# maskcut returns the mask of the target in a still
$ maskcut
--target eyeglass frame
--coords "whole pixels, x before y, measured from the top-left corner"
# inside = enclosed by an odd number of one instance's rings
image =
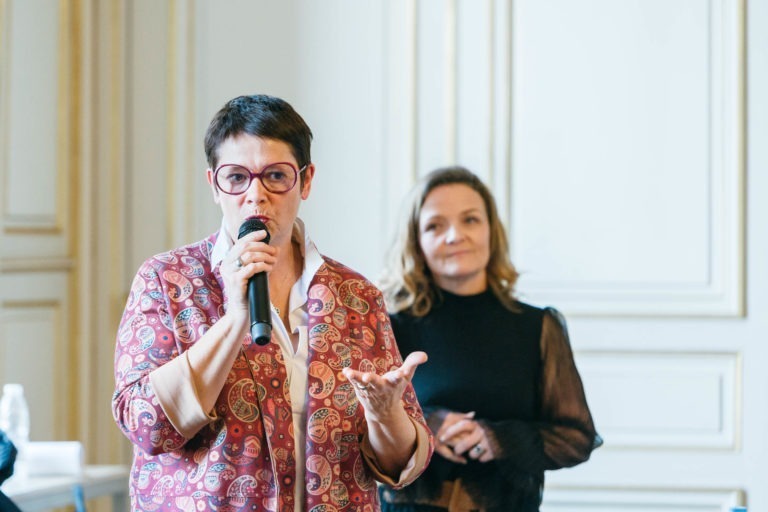
[[[254,178],[257,178],[261,184],[268,192],[276,194],[284,194],[290,192],[296,185],[299,181],[299,175],[307,169],[310,163],[305,164],[302,168],[297,170],[295,165],[290,162],[273,162],[262,167],[260,171],[255,173],[249,168],[241,164],[229,163],[219,165],[215,170],[213,174],[213,180],[217,189],[223,193],[235,196],[245,193],[250,187],[253,182]],[[269,189],[264,183],[262,177],[266,169],[281,164],[288,165],[294,172],[294,184],[288,189],[281,192],[276,192]],[[245,170],[249,173],[249,182],[242,192],[227,192],[219,185],[217,177],[220,170],[225,167],[239,167]]]

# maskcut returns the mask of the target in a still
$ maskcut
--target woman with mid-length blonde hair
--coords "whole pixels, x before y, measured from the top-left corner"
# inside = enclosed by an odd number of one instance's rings
[[[596,431],[572,353],[563,316],[553,308],[539,308],[518,301],[513,291],[519,274],[509,259],[508,240],[491,192],[476,175],[462,167],[439,168],[424,177],[413,190],[381,284],[387,303],[395,336],[402,355],[421,350],[429,354],[429,362],[414,375],[413,384],[436,442],[435,455],[425,473],[408,488],[397,490],[384,486],[381,490],[383,512],[465,512],[469,511],[538,512],[541,501],[545,470],[576,465],[587,460],[594,449],[603,443]]]
[[[440,291],[432,285],[430,272],[419,245],[418,225],[424,200],[433,189],[442,185],[455,184],[466,185],[479,194],[484,202],[490,228],[490,257],[487,267],[489,286],[500,302],[511,310],[515,309],[516,304],[513,293],[518,274],[509,257],[508,242],[504,227],[500,221],[495,201],[489,190],[476,175],[461,167],[448,167],[437,170],[421,181],[410,193],[408,201],[410,207],[406,211],[407,219],[403,222],[390,255],[388,271],[383,278],[382,288],[392,311],[398,312],[409,308],[415,316],[423,316],[428,313],[435,299],[435,293]]]

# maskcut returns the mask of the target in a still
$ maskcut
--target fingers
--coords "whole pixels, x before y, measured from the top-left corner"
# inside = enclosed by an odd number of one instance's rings
[[[231,248],[225,262],[229,262],[226,268],[245,277],[249,277],[259,272],[270,272],[277,260],[279,252],[278,248],[268,245],[262,241],[267,234],[263,229],[255,232],[251,233],[236,241],[235,245]]]
[[[248,280],[254,275],[260,272],[271,272],[279,256],[279,249],[268,245],[262,241],[267,234],[263,229],[249,234],[236,241],[223,260],[219,268],[226,290],[227,302],[227,311],[241,312],[247,309],[248,300],[246,296]]]
[[[437,442],[435,446],[435,451],[443,457],[455,463],[462,464],[466,464],[467,460],[466,458],[456,454],[450,446],[442,443]]]
[[[456,454],[461,455],[466,454],[471,457],[475,458],[479,456],[486,450],[483,444],[484,440],[483,432],[481,428],[476,428],[471,430],[459,438],[457,440],[453,445],[453,450]],[[476,445],[480,447],[479,449],[475,449]]]
[[[378,401],[382,400],[380,395],[387,393],[381,385],[377,386],[373,381],[376,375],[372,373],[356,371],[349,368],[343,368],[342,373],[352,385],[356,395],[363,405],[371,399],[372,394],[377,395]]]
[[[343,368],[342,373],[353,386],[356,396],[363,407],[369,420],[382,420],[402,412],[401,398],[417,367],[428,359],[424,352],[416,352],[409,355],[401,367],[379,375],[374,372],[363,372],[349,368]]]
[[[482,437],[478,442],[473,445],[464,454],[470,458],[480,462],[487,462],[494,459],[493,453],[485,437]]]
[[[467,457],[482,462],[487,462],[495,458],[495,454],[487,434],[482,426],[475,422],[476,428],[459,438],[453,446],[453,451],[456,455]]]
[[[369,392],[373,392],[372,385],[361,380],[355,379],[351,379],[348,381],[352,384],[358,398],[366,399],[366,400],[370,398]]]
[[[249,241],[260,241],[265,239],[267,235],[267,230],[258,230],[247,234],[238,240]]]
[[[436,443],[449,448],[455,458],[445,457],[456,462],[459,457],[466,462],[467,458],[483,462],[492,461],[495,457],[484,427],[479,422],[474,420],[475,412],[463,413],[450,412],[446,415],[442,425],[436,434]]]
[[[391,384],[396,385],[402,381],[410,382],[412,379],[417,367],[427,361],[427,354],[421,351],[417,351],[408,355],[404,362],[400,367],[385,373],[382,377],[390,382]]]
[[[484,448],[484,451],[478,456],[476,460],[480,462],[487,462],[491,461],[495,459],[495,456],[493,452],[490,448]]]
[[[417,366],[426,362],[427,362],[428,358],[427,354],[422,351],[414,351],[407,356],[401,368],[407,368],[409,373],[413,372]]]
[[[372,407],[378,413],[382,413],[395,407],[401,407],[400,401],[408,381],[398,370],[383,375],[379,375],[373,372],[363,372],[349,368],[343,368],[342,373],[353,386],[359,398],[365,398],[363,404],[367,411]],[[360,394],[359,391],[367,391]]]
[[[444,429],[442,426],[438,433],[440,437],[446,439],[457,438],[470,433],[478,427],[476,422],[470,417],[465,417],[449,425],[444,425]]]
[[[342,373],[352,385],[358,384],[362,386],[367,386],[370,382],[371,378],[373,374],[366,372],[362,372],[348,368],[343,368]]]
[[[347,379],[363,385],[373,383],[380,387],[385,387],[385,381],[391,386],[396,386],[404,380],[410,382],[417,367],[427,361],[427,356],[425,352],[418,351],[410,354],[406,359],[401,367],[390,371],[382,375],[370,372],[362,372],[349,368],[345,368],[341,371]]]
[[[453,436],[453,434],[447,434],[446,432],[448,428],[462,421],[467,420],[473,419],[476,412],[472,411],[467,413],[461,413],[451,412],[447,414],[436,434],[437,437],[442,438],[448,438]]]
[[[408,355],[399,370],[404,373],[408,380],[410,381],[415,371],[418,366],[427,362],[428,358],[427,354],[422,351],[417,351],[411,353]]]
[[[467,457],[474,458],[471,453],[467,453],[467,447],[472,447],[479,437],[476,433],[474,427],[476,424],[472,419],[475,413],[471,412],[468,413],[449,413],[446,417],[443,424],[436,435],[436,450],[446,458],[454,462],[464,464],[468,462]],[[440,451],[437,447],[441,447]]]
[[[249,276],[259,272],[270,272],[277,260],[276,254],[278,248],[271,248],[271,251],[251,250],[245,250],[238,256],[234,257],[234,265],[237,271],[243,270],[245,274]]]

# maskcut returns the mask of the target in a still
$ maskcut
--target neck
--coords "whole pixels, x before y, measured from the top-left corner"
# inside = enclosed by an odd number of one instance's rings
[[[268,276],[269,284],[269,293],[271,301],[275,307],[279,309],[282,315],[288,310],[288,306],[290,291],[294,283],[300,278],[303,268],[303,258],[299,247],[298,242],[291,241],[287,244],[280,247],[275,266]]]
[[[483,274],[468,276],[444,278],[436,280],[437,285],[441,288],[456,295],[475,295],[484,292],[488,287],[485,272],[481,273]]]

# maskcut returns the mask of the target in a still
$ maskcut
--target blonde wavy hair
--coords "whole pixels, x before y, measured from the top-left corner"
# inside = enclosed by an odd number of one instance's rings
[[[390,313],[406,311],[419,318],[428,314],[435,302],[441,299],[440,289],[436,284],[428,267],[419,242],[419,220],[423,205],[429,193],[437,187],[453,184],[464,184],[480,195],[485,205],[490,227],[490,256],[487,268],[488,285],[494,294],[505,307],[513,311],[519,310],[514,294],[514,286],[519,275],[509,258],[508,241],[504,227],[499,217],[495,201],[487,186],[474,174],[464,167],[453,166],[434,170],[422,178],[410,192],[396,238],[388,254],[387,268],[379,282]]]

